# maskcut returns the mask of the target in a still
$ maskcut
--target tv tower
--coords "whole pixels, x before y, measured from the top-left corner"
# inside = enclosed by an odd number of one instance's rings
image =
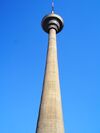
[[[48,47],[46,65],[44,78],[43,87],[42,93],[40,106],[38,119],[37,124],[36,133],[64,133],[64,128],[63,117],[61,100],[60,87],[59,74],[58,69],[57,52],[56,35],[58,33],[61,31],[64,25],[63,19],[59,15],[55,14],[54,9],[54,1],[52,0],[52,11],[49,15],[45,16],[42,20],[42,27],[45,32],[48,33],[49,36],[48,41]]]

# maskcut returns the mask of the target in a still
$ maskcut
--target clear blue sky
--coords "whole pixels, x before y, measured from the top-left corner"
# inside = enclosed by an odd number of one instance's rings
[[[42,87],[45,64],[48,37],[46,33],[44,33],[41,27],[41,20],[43,16],[51,11],[51,0],[0,0],[0,133],[35,133],[36,124],[39,106]],[[62,97],[64,117],[65,127],[65,133],[100,133],[100,0],[55,0],[55,9],[57,13],[61,14],[65,22],[65,26],[62,32],[58,36],[58,48],[59,66],[61,86]]]

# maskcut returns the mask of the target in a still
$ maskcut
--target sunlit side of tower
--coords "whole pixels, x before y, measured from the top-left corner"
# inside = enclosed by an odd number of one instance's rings
[[[63,120],[62,107],[61,100],[60,87],[59,74],[58,69],[57,52],[56,35],[56,33],[58,33],[62,30],[63,26],[64,25],[63,20],[59,15],[55,14],[53,9],[52,8],[52,13],[44,17],[42,21],[42,26],[43,30],[49,34],[48,45],[47,57],[46,64],[44,80],[43,85],[43,89],[41,99],[39,114],[38,119],[36,131],[36,133],[64,133],[64,125]]]

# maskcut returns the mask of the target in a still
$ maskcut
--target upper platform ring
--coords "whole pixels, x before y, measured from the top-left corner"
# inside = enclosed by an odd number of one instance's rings
[[[52,13],[50,14],[45,16],[42,20],[42,27],[45,32],[49,33],[49,30],[52,28],[54,28],[58,34],[61,30],[62,30],[64,26],[64,22],[62,18],[60,18],[62,17],[54,13]]]

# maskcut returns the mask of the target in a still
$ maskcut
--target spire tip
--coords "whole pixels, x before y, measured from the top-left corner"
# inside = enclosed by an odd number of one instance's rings
[[[52,13],[54,13],[54,0],[52,0]]]

